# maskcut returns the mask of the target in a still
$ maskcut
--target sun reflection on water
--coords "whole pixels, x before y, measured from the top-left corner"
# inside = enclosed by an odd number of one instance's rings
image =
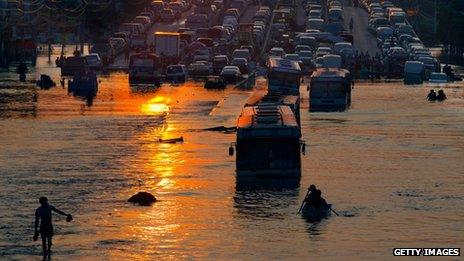
[[[170,99],[166,97],[162,96],[159,96],[152,98],[145,103],[143,103],[140,107],[140,111],[145,114],[148,115],[157,115],[170,112],[169,111],[169,105]]]

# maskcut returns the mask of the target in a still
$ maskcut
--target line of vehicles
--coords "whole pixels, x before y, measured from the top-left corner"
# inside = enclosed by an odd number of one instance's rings
[[[257,89],[246,103],[237,121],[237,129],[236,140],[229,149],[229,155],[236,155],[237,178],[271,176],[279,178],[297,177],[301,176],[301,153],[305,153],[306,145],[302,138],[300,122],[300,87],[302,76],[311,75],[309,86],[308,84],[310,112],[326,111],[342,111],[347,109],[351,102],[351,93],[352,85],[351,76],[348,70],[342,68],[342,51],[344,47],[351,48],[351,44],[337,35],[329,33],[336,41],[329,41],[325,38],[305,35],[309,33],[327,33],[318,29],[308,29],[317,31],[294,32],[289,38],[290,42],[274,41],[269,52],[267,63],[267,86],[266,91]],[[318,14],[325,18],[324,24],[337,23],[341,21],[341,17],[334,14],[330,19],[326,18],[329,10],[340,10],[341,6],[335,1],[308,1],[302,5],[309,10],[308,15],[316,13],[311,11],[318,10]],[[314,66],[309,70],[305,70],[305,64],[297,58],[301,50],[311,53],[309,58],[311,62],[315,62],[318,52],[323,61],[320,66]],[[283,16],[273,21],[285,25],[271,28],[271,33],[275,36],[286,34],[293,31],[281,31],[281,28],[289,29],[291,25],[291,16]],[[298,7],[294,2],[283,6],[286,15],[295,12]],[[309,37],[308,44],[303,44],[301,37]],[[296,55],[286,53],[289,49],[295,51]],[[282,10],[277,2],[277,10]],[[294,46],[283,46],[289,43]]]
[[[391,1],[375,0],[362,0],[361,5],[369,14],[368,31],[377,37],[377,42],[382,54],[382,61],[384,65],[388,65],[400,75],[404,72],[404,84],[420,84],[427,80],[431,82],[440,83],[444,83],[454,80],[451,74],[442,72],[440,61],[433,57],[431,51],[425,46],[417,35],[407,19],[407,13],[401,8],[394,5]]]
[[[178,32],[156,32],[154,39],[154,50],[148,50],[154,52],[157,70],[153,71],[154,77],[164,77],[169,80],[184,81],[187,77],[194,78],[207,78],[211,80],[208,86],[214,86],[213,82],[219,82],[217,76],[221,76],[221,81],[227,83],[233,83],[245,77],[255,68],[255,62],[259,45],[264,41],[264,35],[270,20],[271,14],[269,7],[262,6],[258,8],[253,18],[253,23],[243,23],[239,22],[249,3],[242,0],[234,0],[227,4],[231,8],[225,8],[216,23],[194,23],[189,18],[204,14],[200,12],[211,6],[212,1],[204,1],[195,5],[193,14],[188,17],[184,28],[179,28]],[[129,79],[136,79],[135,75],[141,70],[130,65],[129,70],[135,76]],[[137,54],[132,57],[136,60],[145,57]],[[204,19],[200,21],[213,21]],[[225,86],[222,82],[219,86]]]
[[[299,177],[301,173],[301,162],[300,151],[305,152],[305,144],[301,139],[300,116],[300,95],[299,91],[301,75],[301,70],[297,62],[281,58],[271,58],[270,60],[267,91],[255,92],[246,103],[238,119],[237,126],[236,140],[229,149],[229,155],[233,156],[235,148],[237,177],[259,177],[263,176],[286,177]]]

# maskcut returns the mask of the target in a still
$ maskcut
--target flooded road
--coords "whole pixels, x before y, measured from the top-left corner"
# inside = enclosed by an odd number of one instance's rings
[[[164,85],[158,89],[145,86],[129,86],[127,76],[121,72],[101,77],[98,94],[90,101],[70,95],[60,87],[42,91],[29,84],[18,86],[15,75],[3,74],[0,91],[0,213],[0,255],[9,259],[39,259],[41,254],[40,244],[32,242],[34,212],[40,196],[48,196],[51,204],[73,215],[75,220],[69,224],[56,215],[53,257],[58,260],[105,259],[118,260],[189,259],[307,259],[314,256],[325,260],[337,258],[389,258],[394,247],[460,247],[464,242],[463,208],[464,198],[464,139],[464,89],[462,83],[443,87],[449,99],[442,103],[430,103],[424,100],[431,86],[406,87],[399,83],[357,83],[353,92],[352,109],[342,113],[309,113],[306,88],[302,86],[304,101],[301,113],[303,139],[309,144],[307,155],[302,157],[303,167],[301,181],[261,184],[237,183],[235,175],[235,158],[227,155],[229,143],[235,141],[235,135],[202,130],[214,126],[233,126],[243,103],[250,93],[229,87],[226,91],[206,91],[200,83],[190,82],[180,85]],[[325,197],[341,215],[315,223],[308,222],[296,213],[310,183],[318,184]],[[160,200],[151,207],[139,207],[126,203],[127,199],[141,189],[151,192]],[[161,144],[157,139],[181,137],[186,141],[181,144]],[[56,68],[44,69],[58,80]]]

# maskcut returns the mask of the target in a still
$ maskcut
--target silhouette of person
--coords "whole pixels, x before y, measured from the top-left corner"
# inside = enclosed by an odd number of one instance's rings
[[[438,92],[438,96],[437,94],[436,99],[438,101],[443,101],[447,99],[447,97],[443,90],[441,88]]]
[[[41,197],[39,200],[41,206],[36,209],[35,216],[35,230],[33,239],[35,242],[38,238],[39,232],[42,240],[43,259],[50,258],[51,254],[52,238],[54,234],[52,222],[52,211],[53,211],[66,217],[66,221],[69,222],[72,220],[72,216],[62,211],[57,209],[53,206],[48,204],[48,200],[47,197]],[[40,221],[40,230],[39,227],[39,219]]]
[[[437,96],[434,90],[432,89],[427,96],[427,100],[431,101],[435,101],[437,98]]]
[[[316,187],[313,183],[308,189],[309,192],[306,197],[304,201],[307,203],[305,204],[309,204],[309,202],[314,198],[316,190]]]

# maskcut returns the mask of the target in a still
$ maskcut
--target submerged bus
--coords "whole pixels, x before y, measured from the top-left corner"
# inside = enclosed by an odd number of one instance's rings
[[[248,106],[244,107],[237,124],[237,134],[235,146],[236,152],[236,163],[237,177],[258,177],[262,176],[283,177],[300,177],[301,173],[301,166],[300,149],[304,151],[304,143],[300,141],[301,133],[300,128],[292,109],[288,106],[262,102],[255,106]],[[229,155],[233,155],[234,151],[232,145],[229,151]]]
[[[309,100],[310,105],[309,108],[310,112],[318,112],[322,111],[326,112],[331,111],[344,111],[351,105],[351,79],[349,71],[344,69],[326,68],[319,68],[311,76],[311,80],[309,88]]]
[[[268,63],[269,70],[268,75],[268,93],[279,93],[285,95],[295,95],[299,96],[299,92],[301,77],[301,68],[297,62],[281,58],[271,57]]]

